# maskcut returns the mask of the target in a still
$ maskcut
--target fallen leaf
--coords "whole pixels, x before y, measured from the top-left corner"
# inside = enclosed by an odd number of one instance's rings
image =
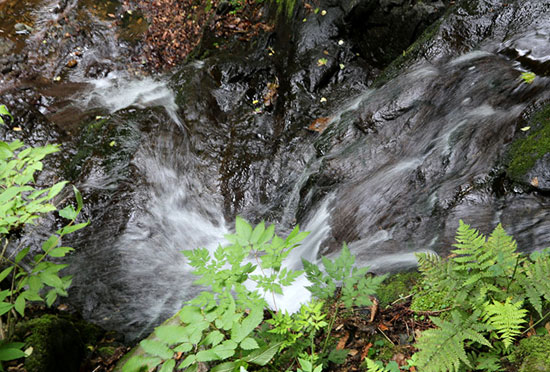
[[[358,354],[358,350],[354,349],[350,349],[352,350],[349,350],[348,355],[352,356],[352,357]]]
[[[330,120],[330,117],[322,117],[317,119],[310,124],[307,129],[313,131],[315,131],[321,133],[326,129]]]
[[[538,187],[539,185],[538,177],[534,177],[531,181],[531,185],[535,187]]]
[[[361,362],[365,359],[368,354],[369,349],[374,345],[372,343],[368,343],[363,349],[361,354],[360,359]]]
[[[349,338],[349,334],[347,331],[340,339],[336,347],[336,350],[343,350],[345,347],[346,343]]]
[[[382,331],[387,331],[389,328],[385,325],[382,323],[381,322],[378,326],[378,328]]]
[[[378,309],[378,305],[379,303],[377,299],[373,297],[371,297],[371,299],[373,303],[371,307],[370,323],[371,321],[372,323],[376,315]]]
[[[530,128],[530,126],[525,126],[527,127],[523,127],[519,130],[524,131],[528,131]]]
[[[545,328],[549,333],[550,335],[550,322],[548,322],[545,324]]]

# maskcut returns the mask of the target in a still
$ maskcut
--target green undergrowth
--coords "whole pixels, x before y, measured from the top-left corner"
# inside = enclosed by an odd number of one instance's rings
[[[507,171],[509,177],[517,181],[521,181],[524,176],[533,168],[536,162],[546,154],[550,152],[550,103],[532,116],[526,127],[525,134],[522,138],[517,139],[511,146],[509,153],[509,163]]]

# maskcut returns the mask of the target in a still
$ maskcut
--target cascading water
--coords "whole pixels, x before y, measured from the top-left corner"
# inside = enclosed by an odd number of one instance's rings
[[[539,3],[534,11],[526,2],[501,9],[502,17],[496,17],[480,3],[481,10],[470,18],[459,12],[446,18],[424,53],[383,86],[359,92],[345,65],[331,70],[335,77],[316,76],[318,57],[306,49],[323,37],[315,34],[310,43],[299,43],[299,57],[312,59],[314,67],[288,68],[281,76],[262,50],[253,56],[215,57],[184,67],[170,78],[142,78],[105,59],[117,42],[107,31],[105,45],[90,45],[71,79],[87,86],[71,99],[72,105],[90,116],[72,164],[86,200],[84,215],[93,223],[71,243],[80,249],[68,259],[74,279],[69,298],[87,318],[137,339],[174,312],[197,291],[181,250],[205,247],[213,250],[230,230],[236,213],[256,222],[262,219],[276,223],[282,236],[298,223],[311,234],[287,260],[289,266],[299,269],[302,257],[315,262],[321,254],[336,255],[344,241],[357,256],[357,263],[381,272],[415,266],[414,252],[429,250],[445,254],[450,247],[459,218],[487,232],[501,221],[527,251],[544,247],[550,239],[550,202],[544,193],[509,184],[505,193],[498,191],[507,146],[518,133],[523,114],[550,100],[547,62],[550,58],[548,35],[544,27],[549,17],[529,16],[530,12],[550,12]],[[295,307],[307,297],[303,278],[282,298],[277,299],[278,306]],[[351,65],[356,57],[337,37],[319,51],[335,50],[334,56],[349,55]],[[311,118],[322,119],[328,128],[316,134],[305,130]],[[540,74],[532,85],[521,81],[519,73],[530,68]],[[266,90],[272,93],[280,85],[279,100],[264,100]],[[88,74],[95,62],[110,67],[97,74]],[[451,27],[462,18],[468,27]],[[458,38],[449,29],[464,32]],[[297,34],[309,32],[306,24]],[[364,74],[358,62],[354,68]]]

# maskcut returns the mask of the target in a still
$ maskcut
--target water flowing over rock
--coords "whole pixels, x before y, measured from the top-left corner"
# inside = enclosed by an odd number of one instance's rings
[[[168,77],[135,78],[118,63],[95,74],[87,73],[85,57],[67,74],[78,84],[59,111],[77,108],[85,123],[72,141],[64,172],[75,180],[86,197],[85,217],[93,222],[73,243],[80,249],[68,262],[75,276],[70,298],[91,320],[126,333],[130,339],[143,335],[161,320],[173,314],[184,299],[194,295],[193,276],[179,251],[200,246],[215,248],[238,214],[256,223],[263,219],[277,223],[282,235],[297,223],[313,232],[288,263],[299,266],[300,254],[314,260],[321,254],[334,254],[346,241],[361,263],[381,272],[415,265],[414,252],[428,250],[447,254],[460,218],[488,233],[500,222],[516,237],[522,250],[542,249],[550,239],[547,154],[542,156],[522,179],[510,177],[510,145],[529,136],[528,121],[550,101],[548,69],[549,54],[550,4],[533,0],[504,3],[495,0],[448,2],[320,0],[318,12],[299,6],[293,20],[282,21],[274,33],[261,35],[248,45],[226,51],[210,50],[211,56],[185,64]],[[65,131],[78,132],[60,116],[52,115],[44,102],[43,126],[65,122],[55,140],[62,140]],[[12,90],[0,97],[21,103],[25,96]],[[531,85],[519,76],[527,70],[538,74]],[[24,121],[40,122],[27,116]]]

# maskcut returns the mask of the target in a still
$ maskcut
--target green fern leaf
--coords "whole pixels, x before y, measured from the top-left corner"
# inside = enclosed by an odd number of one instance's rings
[[[484,310],[485,310],[484,320],[494,327],[499,335],[506,349],[513,343],[515,337],[521,334],[522,324],[526,322],[527,310],[522,308],[523,304],[523,301],[512,303],[509,297],[504,304],[497,301],[493,301],[493,304],[486,303]]]
[[[488,330],[487,326],[478,320],[480,312],[476,311],[470,316],[462,312],[456,310],[451,313],[452,320],[448,321],[437,318],[430,318],[439,328],[434,329],[430,329],[423,332],[416,345],[420,351],[417,354],[417,364],[420,371],[427,372],[441,372],[445,371],[458,372],[462,364],[472,367],[470,362],[465,352],[464,343],[467,339],[490,347],[491,345],[481,333]]]
[[[380,366],[372,360],[368,358],[365,359],[365,360],[367,368],[367,372],[386,372],[386,369]]]

